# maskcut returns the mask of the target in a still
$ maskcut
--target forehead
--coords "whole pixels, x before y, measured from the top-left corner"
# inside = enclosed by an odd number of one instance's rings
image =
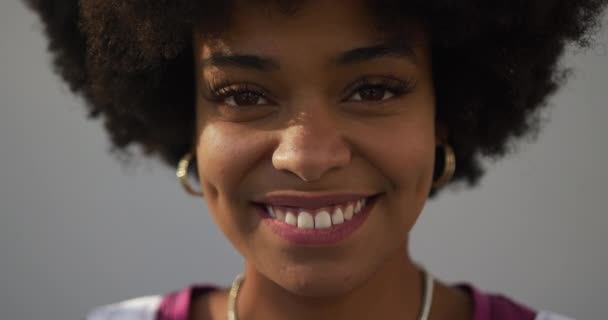
[[[198,34],[198,42],[203,45],[202,56],[207,56],[216,51],[236,51],[259,52],[277,56],[294,51],[302,55],[313,53],[323,55],[326,50],[328,54],[356,47],[362,47],[388,39],[409,42],[411,47],[419,46],[424,36],[422,28],[413,23],[390,35],[379,28],[377,22],[382,17],[376,17],[364,1],[312,0],[314,1],[294,1],[298,5],[287,9],[280,5],[281,1],[235,1],[230,11],[230,16],[225,28],[213,36]]]
[[[267,32],[288,31],[294,33],[315,33],[319,36],[334,32],[339,32],[346,27],[356,34],[373,35],[373,18],[362,1],[315,0],[303,2],[296,8],[287,12],[276,5],[264,5],[250,1],[237,1],[234,7],[232,24],[227,33],[236,33],[249,31],[252,26],[261,32]]]

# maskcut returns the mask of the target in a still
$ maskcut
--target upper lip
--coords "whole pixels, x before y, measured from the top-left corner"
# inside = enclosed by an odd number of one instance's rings
[[[296,207],[306,209],[314,209],[359,200],[376,195],[375,194],[355,193],[339,193],[325,194],[313,193],[291,192],[275,192],[267,194],[254,202],[274,206],[285,206]]]

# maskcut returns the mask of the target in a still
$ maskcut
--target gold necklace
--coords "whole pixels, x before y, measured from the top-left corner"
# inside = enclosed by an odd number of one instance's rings
[[[424,277],[425,278],[424,285],[423,298],[422,309],[418,320],[427,320],[429,315],[432,303],[434,278],[430,273],[423,269]],[[228,305],[227,320],[238,320],[236,312],[236,302],[240,287],[241,284],[244,279],[244,275],[242,273],[237,276],[233,282],[229,294],[228,301]]]

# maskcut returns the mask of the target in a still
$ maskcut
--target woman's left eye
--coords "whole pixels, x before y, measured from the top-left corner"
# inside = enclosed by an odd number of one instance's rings
[[[347,90],[347,91],[352,93],[344,101],[365,102],[380,102],[401,96],[411,92],[415,89],[416,85],[413,80],[403,80],[391,77],[389,78],[384,77],[380,79],[373,79],[365,78],[356,82],[349,87],[353,89]]]
[[[395,96],[396,94],[386,87],[378,85],[368,86],[359,89],[352,95],[350,100],[357,101],[381,101],[389,99]]]

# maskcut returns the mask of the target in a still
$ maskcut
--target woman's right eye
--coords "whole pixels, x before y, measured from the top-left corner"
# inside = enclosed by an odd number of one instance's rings
[[[229,95],[224,98],[223,102],[231,106],[238,107],[255,105],[262,104],[267,104],[268,100],[264,97],[256,92],[250,91],[240,91]]]
[[[247,85],[235,85],[222,87],[219,89],[215,89],[211,88],[211,100],[217,103],[228,106],[232,108],[241,108],[259,105],[266,105],[270,103],[269,99],[265,93],[246,84]]]

